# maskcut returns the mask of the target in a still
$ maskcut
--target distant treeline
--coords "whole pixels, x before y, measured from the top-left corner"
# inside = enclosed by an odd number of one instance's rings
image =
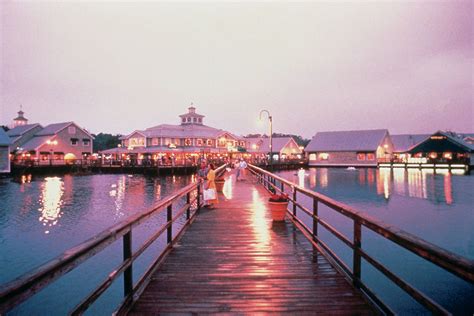
[[[96,135],[93,135],[95,138],[93,142],[93,151],[96,152],[108,149],[115,148],[121,143],[120,138],[122,135],[116,134],[118,135],[114,135],[105,133],[100,133]]]

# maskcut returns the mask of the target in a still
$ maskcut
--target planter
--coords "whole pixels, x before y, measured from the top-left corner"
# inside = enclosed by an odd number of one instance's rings
[[[287,212],[288,202],[274,202],[268,201],[271,212],[273,221],[284,221],[286,213]]]
[[[225,180],[217,180],[215,181],[216,187],[216,191],[219,192],[223,192],[223,188],[225,183]]]

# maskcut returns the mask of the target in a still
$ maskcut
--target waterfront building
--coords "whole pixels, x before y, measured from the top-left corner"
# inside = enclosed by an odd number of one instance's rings
[[[80,127],[74,122],[65,122],[61,123],[50,124],[36,132],[33,137],[22,143],[20,148],[15,151],[15,161],[33,161],[39,164],[61,164],[73,162],[82,159],[88,159],[92,154],[93,136],[84,129]]]
[[[394,147],[393,150],[392,161],[397,162],[407,162],[409,157],[410,157],[409,150],[423,141],[429,138],[431,134],[402,134],[398,135],[391,135],[391,139]]]
[[[308,156],[308,162],[310,166],[367,166],[376,167],[379,160],[383,160],[390,159],[393,151],[393,144],[388,130],[384,129],[376,130],[342,131],[326,132],[320,132],[315,135],[305,149],[305,151]]]
[[[291,137],[276,137],[272,139],[272,153],[274,161],[286,161],[290,160],[301,159],[303,155],[303,151],[298,145],[296,141]],[[247,152],[251,154],[252,159],[258,162],[261,160],[268,159],[270,154],[270,137],[254,137],[250,138],[244,138],[248,144]]]
[[[24,144],[33,138],[35,134],[42,130],[44,128],[40,124],[36,123],[34,124],[19,125],[7,131],[7,135],[8,135],[12,144],[11,148],[11,152],[14,153],[22,150],[22,145]]]
[[[418,162],[432,164],[437,164],[438,168],[440,164],[455,165],[460,164],[470,166],[474,166],[474,142],[470,141],[473,134],[460,134],[453,132],[438,131],[425,140],[410,149],[408,153],[412,156],[408,162]]]
[[[119,147],[102,151],[104,160],[124,160],[132,164],[158,165],[165,164],[195,164],[199,158],[210,158],[214,159],[239,156],[246,150],[247,146],[245,139],[227,131],[208,126],[204,124],[204,115],[198,114],[195,107],[191,106],[185,114],[179,115],[179,124],[162,124],[142,130],[137,130],[121,138],[122,143]]]
[[[10,146],[11,142],[10,139],[3,129],[3,128],[0,127],[0,173],[9,173],[10,171]]]

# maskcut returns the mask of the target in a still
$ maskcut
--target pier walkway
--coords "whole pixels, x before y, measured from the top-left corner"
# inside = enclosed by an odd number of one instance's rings
[[[273,223],[267,205],[268,193],[262,186],[256,183],[254,177],[247,175],[246,180],[236,182],[233,173],[226,182],[223,194],[219,194],[220,202],[215,209],[202,209],[199,214],[152,277],[150,282],[131,309],[130,315],[137,315],[167,313],[214,313],[218,312],[239,313],[251,313],[268,312],[354,314],[363,315],[376,313],[360,292],[319,253],[289,219],[283,223]]]

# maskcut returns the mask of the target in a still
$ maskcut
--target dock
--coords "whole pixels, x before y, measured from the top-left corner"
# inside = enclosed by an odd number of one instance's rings
[[[130,315],[138,315],[164,313],[211,313],[224,312],[245,314],[250,313],[282,312],[287,313],[326,313],[367,315],[376,313],[357,289],[322,256],[290,221],[272,223],[267,203],[269,194],[263,187],[256,183],[253,177],[247,176],[245,181],[235,181],[234,175],[229,175],[223,195],[219,196],[220,202],[215,209],[202,209],[199,215],[152,277],[150,282],[131,310]]]

